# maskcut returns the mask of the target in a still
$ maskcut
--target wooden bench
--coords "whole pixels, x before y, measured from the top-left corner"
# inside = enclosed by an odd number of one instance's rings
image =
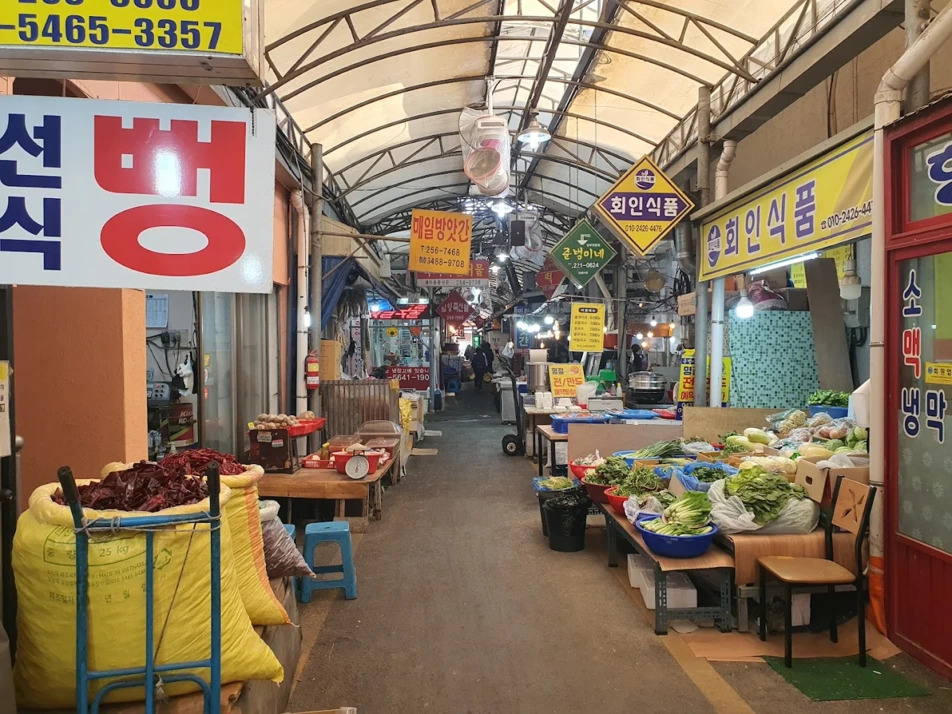
[[[704,555],[693,558],[671,558],[656,554],[647,547],[641,534],[624,516],[618,516],[608,505],[598,504],[606,518],[606,532],[608,543],[608,567],[617,567],[617,546],[619,537],[628,542],[635,550],[653,564],[655,580],[655,633],[659,635],[667,634],[669,620],[679,618],[712,618],[717,621],[722,632],[729,632],[732,628],[731,601],[734,566],[734,558],[714,543]],[[720,581],[719,605],[689,608],[667,608],[667,573],[674,572],[702,571],[712,570],[718,573]]]

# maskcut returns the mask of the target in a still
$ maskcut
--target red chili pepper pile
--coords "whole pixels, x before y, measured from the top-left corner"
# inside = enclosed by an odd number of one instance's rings
[[[182,469],[188,474],[204,476],[206,467],[210,462],[215,461],[219,463],[221,467],[220,473],[226,475],[239,475],[246,471],[245,467],[238,463],[234,455],[224,454],[208,448],[202,449],[182,451],[165,457],[159,464],[171,470]]]
[[[83,507],[101,510],[155,512],[169,508],[197,503],[208,496],[207,486],[202,479],[190,475],[182,468],[170,468],[166,465],[140,461],[128,469],[111,473],[100,481],[78,486],[80,501]],[[51,497],[58,504],[65,505],[65,499],[60,488]]]

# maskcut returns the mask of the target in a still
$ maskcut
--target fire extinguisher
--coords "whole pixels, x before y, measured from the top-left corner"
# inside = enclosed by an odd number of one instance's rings
[[[318,389],[320,383],[319,352],[316,350],[311,350],[305,360],[305,377],[306,387],[309,391]]]

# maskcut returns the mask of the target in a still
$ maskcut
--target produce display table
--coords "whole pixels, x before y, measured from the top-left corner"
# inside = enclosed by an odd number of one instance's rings
[[[726,536],[718,535],[716,542],[733,555],[734,561],[737,604],[738,630],[745,633],[749,629],[748,600],[759,596],[757,558],[769,556],[780,556],[825,558],[825,534],[821,528],[807,534],[738,534]],[[854,537],[851,533],[835,533],[834,538],[834,561],[851,571],[855,570]],[[818,591],[827,590],[824,585]]]
[[[617,538],[621,537],[653,565],[655,580],[655,633],[659,635],[667,634],[668,620],[680,618],[715,618],[722,632],[729,632],[732,626],[731,611],[731,596],[734,567],[734,558],[715,544],[706,553],[698,557],[681,559],[657,555],[647,547],[639,531],[624,517],[617,515],[609,506],[598,504],[605,516],[608,545],[608,567],[617,567]],[[667,608],[667,573],[692,571],[715,570],[720,574],[720,602],[718,606],[686,608]]]
[[[344,517],[345,500],[360,500],[362,504],[361,517],[365,519],[372,515],[375,520],[382,519],[382,479],[393,469],[398,459],[390,458],[379,466],[377,470],[361,480],[353,480],[345,475],[339,474],[333,469],[300,469],[291,474],[268,473],[264,475],[258,483],[259,496],[265,498],[316,499],[335,500],[335,516]]]
[[[536,430],[536,437],[537,451],[539,455],[538,462],[538,474],[540,478],[543,476],[544,461],[542,457],[543,451],[543,439],[549,440],[549,457],[550,471],[552,476],[560,475],[566,475],[568,468],[567,466],[560,466],[556,464],[556,443],[568,442],[568,435],[555,432],[551,425],[539,425]]]
[[[559,413],[566,413],[565,409],[558,410],[552,409],[543,409],[533,406],[524,406],[524,410],[526,421],[526,441],[536,447],[538,440],[537,429],[541,426],[551,424],[551,415]],[[535,447],[532,453],[527,452],[527,457],[538,459],[542,459],[542,455]]]

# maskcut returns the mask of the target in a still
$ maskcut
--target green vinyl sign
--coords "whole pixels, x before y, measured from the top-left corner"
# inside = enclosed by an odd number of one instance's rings
[[[581,219],[553,248],[550,254],[552,258],[565,272],[576,285],[583,287],[595,277],[615,257],[616,252],[586,219]]]

